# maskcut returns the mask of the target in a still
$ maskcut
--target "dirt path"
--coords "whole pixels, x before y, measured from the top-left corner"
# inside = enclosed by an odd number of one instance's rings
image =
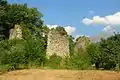
[[[81,71],[77,71],[71,70],[73,71],[69,70],[48,70],[32,69],[28,69],[30,70],[26,70],[14,71],[10,72],[0,75],[0,80],[120,80],[120,73],[107,71],[95,71],[89,70]]]

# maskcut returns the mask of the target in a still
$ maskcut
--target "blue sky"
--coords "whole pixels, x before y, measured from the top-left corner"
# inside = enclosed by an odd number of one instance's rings
[[[7,0],[11,3],[27,3],[29,7],[37,7],[39,11],[43,13],[44,15],[43,19],[44,19],[45,24],[53,25],[70,26],[77,28],[75,29],[77,30],[73,33],[74,37],[76,35],[84,35],[93,36],[100,35],[102,30],[104,27],[104,25],[96,25],[98,26],[91,25],[87,25],[82,23],[82,21],[84,18],[88,18],[90,19],[94,16],[99,16],[103,17],[108,15],[112,15],[118,12],[120,12],[120,0]],[[118,27],[117,29],[119,29]]]

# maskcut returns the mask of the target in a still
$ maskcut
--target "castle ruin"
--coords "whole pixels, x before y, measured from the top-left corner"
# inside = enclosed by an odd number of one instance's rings
[[[19,25],[14,25],[16,26],[12,29],[10,29],[10,33],[9,38],[10,40],[15,39],[22,39],[22,33],[21,26]]]
[[[61,35],[58,31],[54,30],[50,30],[48,34],[47,45],[47,52],[46,53],[47,57],[50,57],[51,55],[55,55],[54,54],[62,57],[69,56],[69,42],[67,36],[68,35]]]

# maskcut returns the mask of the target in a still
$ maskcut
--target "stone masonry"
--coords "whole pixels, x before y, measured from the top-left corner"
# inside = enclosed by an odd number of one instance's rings
[[[47,47],[47,54],[46,52],[47,56],[48,57],[55,54],[62,57],[69,56],[69,42],[66,35],[61,35],[58,31],[54,30],[50,30],[48,34]]]
[[[10,34],[9,38],[10,40],[13,39],[22,39],[22,33],[21,26],[19,25],[15,25],[15,27],[14,28],[10,30]]]

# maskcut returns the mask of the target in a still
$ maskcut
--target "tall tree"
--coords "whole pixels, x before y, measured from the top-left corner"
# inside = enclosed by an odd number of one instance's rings
[[[119,65],[120,67],[120,34],[116,34],[112,36],[106,39],[107,40],[103,39],[101,40],[100,45],[102,55],[103,65],[104,68],[108,69],[116,67],[116,65]]]
[[[12,25],[9,27],[13,27],[15,23],[16,24],[20,24],[22,22],[26,23],[30,23],[34,25],[42,24],[43,21],[40,19],[43,15],[35,8],[28,8],[26,4],[9,4],[6,9],[7,15],[5,21],[6,23]]]
[[[6,6],[8,4],[7,0],[0,0],[0,5],[2,6]]]
[[[101,66],[102,61],[101,60],[101,54],[100,50],[99,45],[98,43],[92,43],[88,45],[87,48],[87,53],[89,54],[90,60],[92,64],[95,64],[96,69],[100,68]]]
[[[70,35],[68,35],[69,45],[70,56],[74,55],[75,51],[74,48],[75,50],[75,44],[73,40],[75,39]]]
[[[4,37],[4,33],[3,24],[4,24],[3,19],[6,14],[6,11],[5,10],[8,4],[9,3],[5,0],[0,0],[0,39]]]
[[[90,57],[92,63],[95,64],[97,69],[99,68],[110,69],[115,69],[115,67],[116,67],[120,68],[120,34],[116,34],[112,36],[107,38],[108,39],[103,39],[102,37],[101,41],[96,44],[91,44],[87,47],[87,51]]]
[[[1,7],[0,14],[3,14],[1,15],[0,16],[0,23],[2,26],[0,26],[1,27],[3,27],[5,30],[3,32],[6,37],[9,37],[9,30],[12,28],[14,28],[15,24],[25,24],[25,27],[29,28],[29,30],[30,28],[32,32],[36,32],[34,31],[35,29],[35,27],[42,27],[43,21],[42,22],[41,18],[43,15],[35,8],[28,8],[26,4],[11,4],[5,3],[7,4],[6,6],[4,1],[2,2],[0,2],[1,4],[0,9]],[[4,2],[4,7],[3,5]]]

